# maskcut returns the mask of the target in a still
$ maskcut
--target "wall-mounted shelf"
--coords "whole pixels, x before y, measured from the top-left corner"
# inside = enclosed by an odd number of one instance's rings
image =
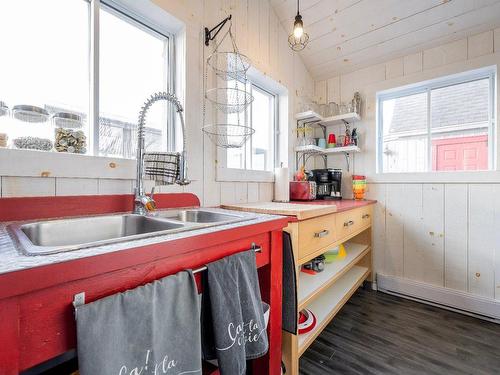
[[[347,113],[329,117],[323,117],[313,111],[305,111],[307,112],[302,112],[295,115],[296,121],[301,121],[313,123],[317,123],[325,126],[336,125],[345,123],[349,123],[360,120],[361,118],[359,114],[354,112]]]
[[[313,111],[306,111],[294,115],[297,122],[297,129],[313,126],[318,126],[322,129],[325,140],[327,137],[327,127],[332,125],[345,124],[347,129],[349,124],[361,119],[360,114],[353,112],[347,113],[329,117],[324,117]],[[306,146],[299,146],[295,148],[296,156],[296,168],[299,168],[300,159],[302,159],[302,165],[305,165],[308,159],[315,156],[322,156],[326,169],[327,161],[327,156],[331,154],[342,154],[346,156],[347,170],[349,172],[350,164],[350,159],[351,153],[357,153],[361,151],[359,147],[355,146],[328,148],[325,149],[312,145]]]
[[[299,146],[295,148],[295,152],[303,153],[316,154],[329,154],[352,153],[356,153],[361,152],[361,149],[357,146],[354,145],[342,147],[324,148],[319,147],[314,145],[308,145],[306,146]]]

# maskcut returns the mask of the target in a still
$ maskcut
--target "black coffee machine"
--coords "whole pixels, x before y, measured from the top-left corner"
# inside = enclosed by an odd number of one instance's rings
[[[341,190],[342,169],[313,169],[309,174],[308,179],[316,182],[317,189],[316,194],[316,199],[331,200],[338,200],[342,199]]]

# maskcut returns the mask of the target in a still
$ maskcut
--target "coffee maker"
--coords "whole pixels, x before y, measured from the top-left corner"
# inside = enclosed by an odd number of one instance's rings
[[[315,169],[310,172],[308,180],[316,182],[316,199],[331,200],[338,200],[342,199],[341,193],[341,189],[342,169]]]

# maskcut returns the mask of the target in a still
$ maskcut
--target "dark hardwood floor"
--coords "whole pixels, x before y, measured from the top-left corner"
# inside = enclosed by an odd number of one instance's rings
[[[301,374],[308,375],[331,374],[394,374],[401,375],[412,374],[439,375],[458,374],[491,375],[500,374],[500,325],[405,299],[366,289],[359,289],[351,299],[303,355],[300,362]]]

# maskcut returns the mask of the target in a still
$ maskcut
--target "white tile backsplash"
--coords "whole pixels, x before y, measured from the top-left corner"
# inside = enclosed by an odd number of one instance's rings
[[[57,196],[87,195],[98,195],[98,179],[74,178],[56,178],[56,188],[55,192]]]
[[[44,196],[55,196],[55,178],[25,177],[16,177],[4,176],[2,179],[2,197],[21,197]]]

